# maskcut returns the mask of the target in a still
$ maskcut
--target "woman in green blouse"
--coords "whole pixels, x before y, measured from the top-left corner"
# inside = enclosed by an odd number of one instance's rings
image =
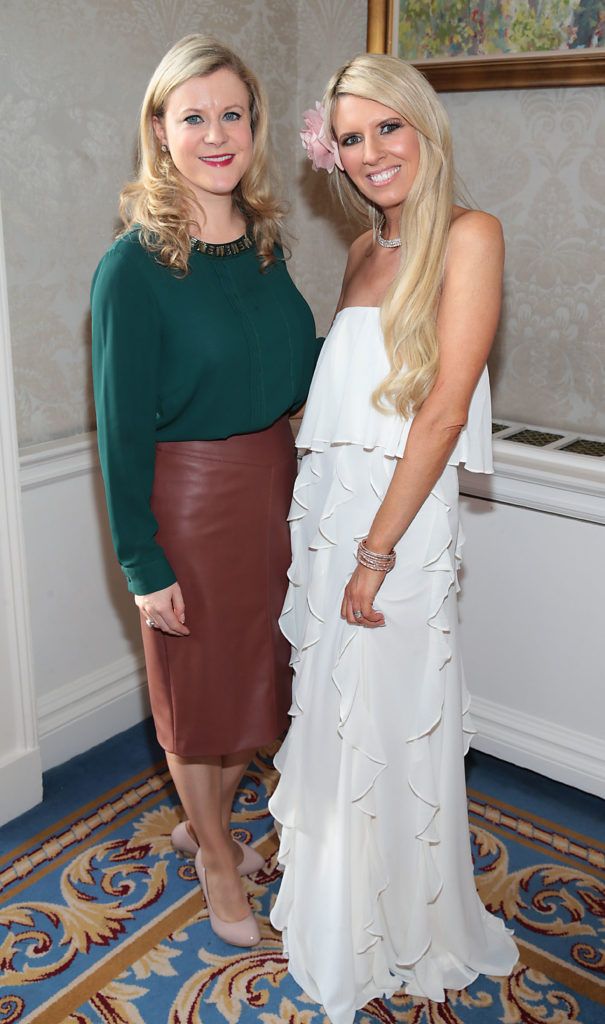
[[[139,176],[121,194],[125,230],[100,261],[92,285],[93,367],[100,456],[115,550],[140,612],[152,709],[157,732],[188,819],[173,831],[174,847],[194,856],[214,930],[227,942],[250,946],[259,940],[258,926],[250,911],[239,877],[262,867],[260,854],[232,839],[228,827],[236,787],[256,748],[274,740],[285,729],[290,698],[289,647],[277,628],[290,556],[287,516],[296,465],[288,415],[304,403],[318,351],[311,311],[288,276],[280,245],[281,207],[273,195],[269,179],[267,109],[261,85],[234,53],[206,36],[188,36],[170,49],[151,78],[141,111]]]

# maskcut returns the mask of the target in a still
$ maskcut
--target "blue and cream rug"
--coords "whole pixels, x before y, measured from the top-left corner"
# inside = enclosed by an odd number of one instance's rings
[[[324,1024],[326,1017],[289,978],[278,935],[272,931],[267,915],[279,881],[275,865],[276,840],[266,803],[275,781],[270,752],[263,752],[250,767],[235,808],[236,836],[255,843],[268,857],[266,871],[247,881],[249,898],[262,926],[262,945],[246,952],[222,944],[212,932],[191,862],[176,858],[168,838],[180,812],[166,767],[145,723],[46,775],[46,802],[0,831],[0,1024],[279,1024]],[[484,903],[513,926],[522,956],[511,979],[480,978],[464,993],[451,993],[444,1004],[398,996],[389,1001],[375,1000],[357,1015],[356,1024],[565,1024],[605,1024],[605,824],[602,801],[477,753],[470,753],[468,776],[469,813],[477,884]]]

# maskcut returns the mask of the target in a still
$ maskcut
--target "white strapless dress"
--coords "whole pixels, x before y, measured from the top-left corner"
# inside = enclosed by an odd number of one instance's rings
[[[386,577],[375,602],[386,618],[386,627],[372,630],[349,625],[339,617],[343,589],[355,566],[356,542],[367,534],[399,458],[403,456],[411,422],[375,411],[369,397],[388,369],[377,307],[347,307],[337,315],[320,355],[297,444],[304,452],[290,512],[293,555],[288,593],[279,624],[293,647],[294,684],[291,728],[276,760],[281,777],[269,805],[280,830],[279,860],[285,872],[270,920],[282,934],[292,976],[311,998],[322,1004],[332,1024],[351,1024],[356,1010],[376,996],[390,995],[403,986],[408,994],[443,1001],[445,988],[462,989],[480,974],[509,975],[519,955],[510,932],[483,907],[474,885],[467,816],[463,759],[473,732],[459,652],[456,600],[456,568],[463,542],[458,517],[458,462],[475,472],[491,472],[491,409],[487,369],[480,378],[471,403],[468,421],[445,470],[397,547],[397,565]]]

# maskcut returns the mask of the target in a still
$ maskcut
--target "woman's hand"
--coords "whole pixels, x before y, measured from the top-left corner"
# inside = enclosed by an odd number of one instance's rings
[[[180,586],[175,582],[171,586],[150,594],[134,596],[135,603],[145,618],[152,621],[155,627],[166,633],[173,635],[186,636],[190,634],[190,630],[185,626],[185,607]]]
[[[345,589],[341,609],[341,617],[345,618],[351,624],[374,628],[386,625],[384,615],[373,608],[373,601],[384,580],[387,573],[370,569],[358,564]],[[361,612],[361,615],[355,616],[354,611]]]

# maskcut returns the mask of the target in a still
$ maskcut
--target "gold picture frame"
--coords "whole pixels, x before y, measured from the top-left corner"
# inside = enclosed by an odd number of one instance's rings
[[[597,85],[605,83],[605,48],[595,48],[485,56],[435,58],[413,62],[426,76],[437,91],[459,91],[493,89]],[[399,23],[400,0],[368,0],[367,52],[400,54],[395,50],[396,27]]]

